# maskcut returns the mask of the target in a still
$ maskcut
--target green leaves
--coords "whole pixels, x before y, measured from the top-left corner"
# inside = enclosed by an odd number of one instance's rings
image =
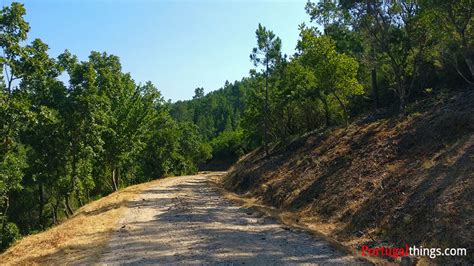
[[[210,144],[212,148],[214,156],[222,160],[226,160],[235,161],[244,154],[244,152],[247,148],[245,144],[243,130],[239,129],[234,131],[225,131],[211,141]]]
[[[3,7],[0,17],[0,45],[4,50],[6,55],[5,57],[9,59],[13,59],[15,55],[21,54],[21,49],[20,42],[21,42],[27,39],[27,34],[30,28],[28,23],[24,20],[23,16],[27,13],[22,3],[13,2],[11,6],[7,6]]]
[[[5,198],[10,191],[18,190],[22,188],[21,181],[24,171],[27,166],[26,159],[26,150],[24,146],[17,144],[10,148],[7,152],[3,152],[1,157],[0,166],[0,196],[2,200]]]
[[[362,85],[358,82],[357,78],[358,64],[355,58],[337,52],[335,43],[329,36],[318,36],[313,29],[302,28],[300,34],[301,38],[298,44],[300,59],[303,65],[311,69],[314,76],[314,83],[313,88],[314,92],[310,92],[310,95],[315,95],[323,101],[328,101],[327,97],[334,97],[342,109],[347,123],[348,117],[347,106],[349,97],[353,95],[359,95],[363,93]]]
[[[193,173],[197,171],[197,164],[211,157],[211,148],[202,138],[194,124],[174,122],[169,115],[169,107],[157,89],[151,82],[136,84],[129,73],[123,73],[119,57],[105,53],[92,52],[87,60],[81,62],[67,50],[56,59],[48,56],[48,45],[38,39],[24,45],[29,27],[22,17],[26,14],[23,5],[14,2],[10,7],[3,8],[0,14],[0,45],[3,51],[0,61],[2,68],[0,87],[0,238],[5,240],[8,233],[4,229],[12,219],[22,232],[41,229],[59,221],[62,217],[72,215],[75,209],[92,199],[131,184],[167,175]],[[66,87],[58,77],[66,70],[70,79]],[[203,91],[198,91],[199,96],[203,96]]]
[[[268,30],[263,26],[260,23],[255,33],[257,38],[257,47],[253,48],[250,58],[256,67],[262,65],[266,68],[266,72],[270,71],[274,68],[276,63],[280,60],[281,56],[281,39],[275,35],[272,31]]]

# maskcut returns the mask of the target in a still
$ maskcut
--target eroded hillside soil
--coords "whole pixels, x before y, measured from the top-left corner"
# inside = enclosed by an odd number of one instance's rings
[[[337,128],[317,132],[274,146],[270,156],[266,158],[261,150],[254,151],[239,161],[224,181],[226,188],[247,196],[256,198],[265,204],[293,212],[309,225],[356,248],[365,242],[374,245],[384,244],[398,246],[406,243],[434,247],[463,247],[472,249],[474,245],[473,225],[474,177],[474,91],[438,96],[413,105],[404,116],[386,118],[365,118],[345,128]],[[473,261],[472,251],[468,260]]]

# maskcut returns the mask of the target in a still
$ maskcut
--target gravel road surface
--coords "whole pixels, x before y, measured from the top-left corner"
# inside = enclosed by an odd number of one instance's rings
[[[309,233],[289,228],[268,217],[264,217],[259,213],[243,208],[222,196],[215,188],[207,183],[212,174],[193,175],[166,179],[158,186],[147,189],[136,199],[130,203],[130,207],[119,223],[99,263],[104,264],[163,264],[234,265],[329,264],[362,264],[358,260],[331,247],[327,242],[317,239]]]

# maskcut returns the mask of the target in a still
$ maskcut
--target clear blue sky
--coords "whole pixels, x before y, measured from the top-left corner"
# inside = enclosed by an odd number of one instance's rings
[[[153,81],[166,99],[179,100],[192,98],[195,87],[204,87],[206,92],[220,88],[226,80],[232,81],[242,79],[253,66],[249,59],[250,50],[256,45],[255,30],[259,22],[275,32],[282,40],[284,53],[293,54],[298,36],[298,25],[303,22],[308,23],[309,18],[304,9],[306,0],[266,1],[258,1],[242,0],[238,1],[212,0],[195,1],[122,0],[118,1],[106,0],[63,0],[26,0],[21,2],[25,4],[27,11],[26,19],[30,22],[31,30],[29,38],[40,38],[49,45],[51,55],[55,57],[67,48],[82,60],[86,60],[91,50],[103,51],[119,56],[125,72],[129,72],[137,82]],[[2,0],[4,4],[9,4],[12,0]]]

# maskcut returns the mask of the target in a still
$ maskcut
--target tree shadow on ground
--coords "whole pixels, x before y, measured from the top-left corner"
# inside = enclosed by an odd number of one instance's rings
[[[162,264],[170,263],[193,264],[254,264],[258,262],[264,262],[268,264],[332,263],[341,263],[346,255],[336,250],[321,240],[314,239],[311,235],[301,231],[289,231],[273,220],[260,217],[258,213],[251,213],[220,197],[219,193],[208,186],[206,180],[199,180],[176,185],[171,188],[149,189],[143,193],[149,193],[151,197],[146,196],[131,203],[131,207],[152,210],[155,214],[151,220],[126,222],[110,241],[109,249],[102,261],[107,264]],[[165,195],[178,195],[170,198]]]

